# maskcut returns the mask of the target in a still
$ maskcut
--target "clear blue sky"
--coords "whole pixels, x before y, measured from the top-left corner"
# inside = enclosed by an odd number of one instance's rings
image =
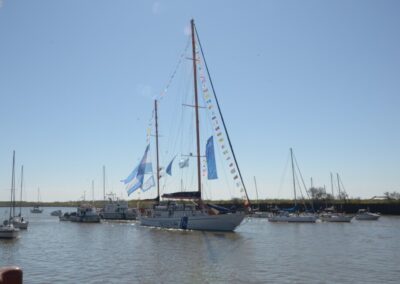
[[[85,190],[90,197],[91,180],[95,179],[96,197],[102,196],[101,182],[102,164],[107,166],[107,189],[128,198],[119,180],[127,175],[143,153],[145,142],[145,130],[152,106],[152,96],[159,94],[167,82],[187,39],[185,32],[191,18],[195,18],[197,26],[238,158],[250,195],[254,197],[253,175],[257,177],[260,198],[291,197],[290,183],[279,189],[289,149],[293,147],[306,181],[312,176],[316,185],[330,185],[329,172],[339,172],[349,195],[367,198],[388,191],[400,190],[399,164],[400,160],[400,1],[128,1],[78,0],[60,1],[0,0],[0,200],[8,200],[11,177],[12,150],[16,149],[19,180],[19,167],[24,163],[26,182],[26,198],[34,201],[39,186],[43,201],[79,199]]]

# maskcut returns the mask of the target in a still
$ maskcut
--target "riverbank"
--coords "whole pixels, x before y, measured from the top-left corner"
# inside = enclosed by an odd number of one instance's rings
[[[400,200],[370,200],[355,199],[343,201],[337,200],[332,201],[318,200],[313,201],[314,210],[321,210],[327,207],[333,206],[339,210],[348,213],[356,213],[358,209],[367,208],[372,212],[378,212],[384,215],[400,215]],[[289,208],[294,206],[294,200],[272,199],[267,199],[269,200],[252,201],[252,207],[257,208],[261,211],[270,211],[271,209],[276,207],[281,208]],[[81,201],[68,201],[64,202],[41,202],[40,207],[76,207],[83,202]],[[243,207],[243,202],[240,200],[221,200],[219,201],[212,201],[212,203],[230,208],[235,207],[239,209]],[[129,200],[129,207],[151,207],[152,203],[148,201]],[[34,202],[22,202],[22,207],[31,207],[38,203]],[[104,201],[97,200],[93,202],[96,207],[103,207]],[[0,207],[9,207],[9,202],[5,201],[0,201]],[[308,200],[306,203],[307,208],[311,209],[311,204]],[[299,206],[303,204],[301,201],[298,201]],[[92,201],[87,201],[87,203],[92,203]],[[206,203],[209,201],[203,201]]]

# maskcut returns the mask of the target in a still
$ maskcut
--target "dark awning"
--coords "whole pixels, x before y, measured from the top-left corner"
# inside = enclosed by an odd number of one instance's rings
[[[163,198],[176,199],[200,199],[200,192],[196,191],[192,192],[180,192],[170,193],[166,193],[162,195]]]

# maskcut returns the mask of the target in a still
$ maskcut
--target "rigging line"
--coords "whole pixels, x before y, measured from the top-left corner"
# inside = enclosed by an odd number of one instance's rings
[[[306,186],[301,172],[295,155],[292,156],[294,156],[294,160],[298,171],[300,175],[301,179],[303,185],[308,198],[310,200],[311,206],[313,211],[315,211],[313,203],[313,199],[312,201],[311,199]]]
[[[190,45],[190,38],[189,36],[185,47],[179,58],[174,70],[171,74],[169,79],[165,87],[161,92],[157,99],[160,100],[165,96],[177,72],[177,71],[181,64],[185,56],[187,50]]]
[[[298,174],[297,172],[293,173],[295,174],[295,181],[297,182],[299,191],[300,191],[301,199],[301,200],[306,211],[307,211],[307,207],[303,193],[301,185],[299,179]]]
[[[344,195],[345,199],[347,196],[347,192],[343,184],[341,177],[339,175],[339,181],[343,189],[343,190],[340,191],[344,192],[344,193],[345,197]]]
[[[281,177],[280,184],[278,190],[278,194],[279,196],[282,189],[285,177],[286,177],[288,165],[290,160],[290,151],[289,153],[286,160],[286,164],[285,164],[283,172]]]
[[[222,167],[222,171],[219,167],[220,171],[218,171],[223,173],[224,178],[220,177],[221,183],[225,184],[226,188],[228,188],[228,193],[231,199],[235,197],[235,196],[232,192],[232,188],[236,186],[235,185],[232,187],[229,181],[231,181],[231,178],[228,178],[229,172],[228,174],[229,170],[228,167]],[[208,115],[204,116],[207,118],[208,123],[204,123],[202,127],[202,133],[211,133],[212,136],[214,136],[213,131],[213,122],[211,118],[212,117]],[[222,148],[217,146],[216,149],[216,153],[218,154],[219,160],[223,161],[224,159],[223,150]],[[205,105],[205,101],[204,96],[200,96],[202,101]],[[210,189],[212,189],[212,187],[210,184]]]
[[[185,129],[184,120],[184,114],[183,109],[181,106],[185,100],[188,95],[186,91],[188,88],[187,83],[186,85],[180,84],[178,88],[177,94],[174,105],[175,105],[174,109],[173,114],[178,114],[175,120],[172,120],[172,123],[170,123],[170,127],[166,152],[167,153],[172,155],[165,155],[165,159],[169,159],[164,162],[165,166],[170,163],[173,156],[177,156],[176,148],[182,149],[183,133],[182,129]],[[163,182],[165,188],[167,186],[167,182],[168,176],[165,171]],[[182,178],[182,170],[181,173],[181,180]],[[182,72],[185,74],[187,72]],[[177,161],[179,159],[176,157]]]
[[[194,28],[196,34],[200,49],[204,62],[211,87],[212,88],[215,99],[217,106],[225,131],[226,136],[236,165],[245,193],[249,208],[250,206],[251,208],[251,204],[247,191],[241,172],[237,161],[229,135],[223,116],[215,90],[206,61],[201,43],[199,37],[196,26]]]

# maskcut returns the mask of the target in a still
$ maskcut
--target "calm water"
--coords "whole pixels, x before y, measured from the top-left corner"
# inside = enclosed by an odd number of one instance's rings
[[[141,227],[136,223],[105,222],[101,224],[83,224],[64,222],[59,222],[57,217],[50,216],[50,212],[57,208],[46,208],[42,214],[27,214],[30,222],[28,231],[23,231],[19,239],[13,240],[0,240],[0,266],[9,265],[17,265],[23,268],[25,283],[168,283],[172,282],[185,283],[272,283],[399,283],[400,273],[400,217],[383,217],[377,222],[359,221],[353,220],[351,224],[331,224],[327,223],[307,224],[273,224],[264,219],[248,219],[233,233],[191,232],[156,229]],[[6,208],[0,208],[2,218]]]

